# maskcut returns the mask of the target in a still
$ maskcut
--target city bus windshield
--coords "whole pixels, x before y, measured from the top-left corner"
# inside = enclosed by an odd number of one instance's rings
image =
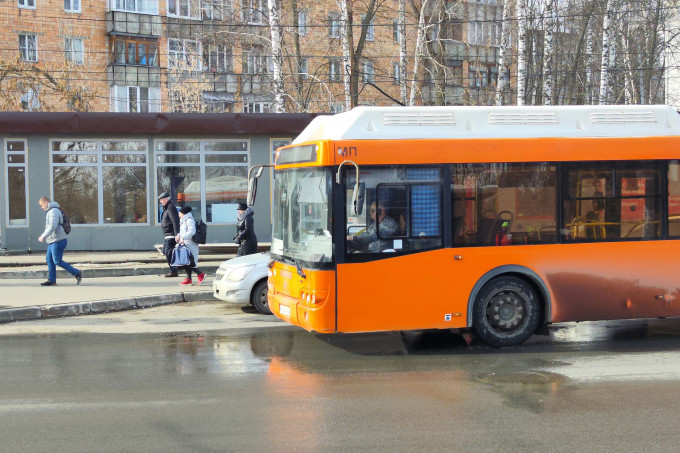
[[[271,252],[273,258],[314,269],[329,269],[333,261],[333,251],[331,219],[331,197],[332,177],[330,169],[310,168],[278,170],[275,173],[272,222],[273,226]]]

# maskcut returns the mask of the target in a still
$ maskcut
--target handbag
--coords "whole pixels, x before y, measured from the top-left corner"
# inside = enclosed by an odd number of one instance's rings
[[[172,259],[170,264],[172,267],[176,267],[193,266],[193,256],[190,250],[184,245],[179,245],[173,249]]]

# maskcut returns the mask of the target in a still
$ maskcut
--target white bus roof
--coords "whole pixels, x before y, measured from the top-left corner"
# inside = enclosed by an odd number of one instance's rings
[[[316,117],[292,143],[324,140],[405,139],[486,138],[581,137],[644,137],[680,135],[680,115],[670,106],[656,105],[586,106],[545,106],[467,107],[445,106],[383,107],[358,107],[341,114]]]

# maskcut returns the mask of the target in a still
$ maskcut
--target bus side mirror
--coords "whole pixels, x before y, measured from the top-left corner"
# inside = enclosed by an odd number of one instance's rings
[[[257,185],[257,181],[258,183],[257,177],[248,180],[248,184],[247,203],[248,206],[253,206],[255,202],[256,197]]]
[[[353,193],[354,207],[355,215],[362,215],[365,199],[365,183],[361,182],[355,188],[354,195]]]
[[[248,190],[246,202],[248,206],[253,206],[255,202],[256,198],[257,184],[257,180],[260,178],[265,167],[274,167],[274,165],[257,165],[250,168],[248,172]]]

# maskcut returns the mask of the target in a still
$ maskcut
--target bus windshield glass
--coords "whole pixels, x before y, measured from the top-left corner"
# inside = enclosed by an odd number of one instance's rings
[[[333,247],[330,209],[331,197],[332,177],[330,169],[310,168],[278,170],[274,173],[273,224],[271,252],[273,258],[314,269],[329,269],[333,261]]]

